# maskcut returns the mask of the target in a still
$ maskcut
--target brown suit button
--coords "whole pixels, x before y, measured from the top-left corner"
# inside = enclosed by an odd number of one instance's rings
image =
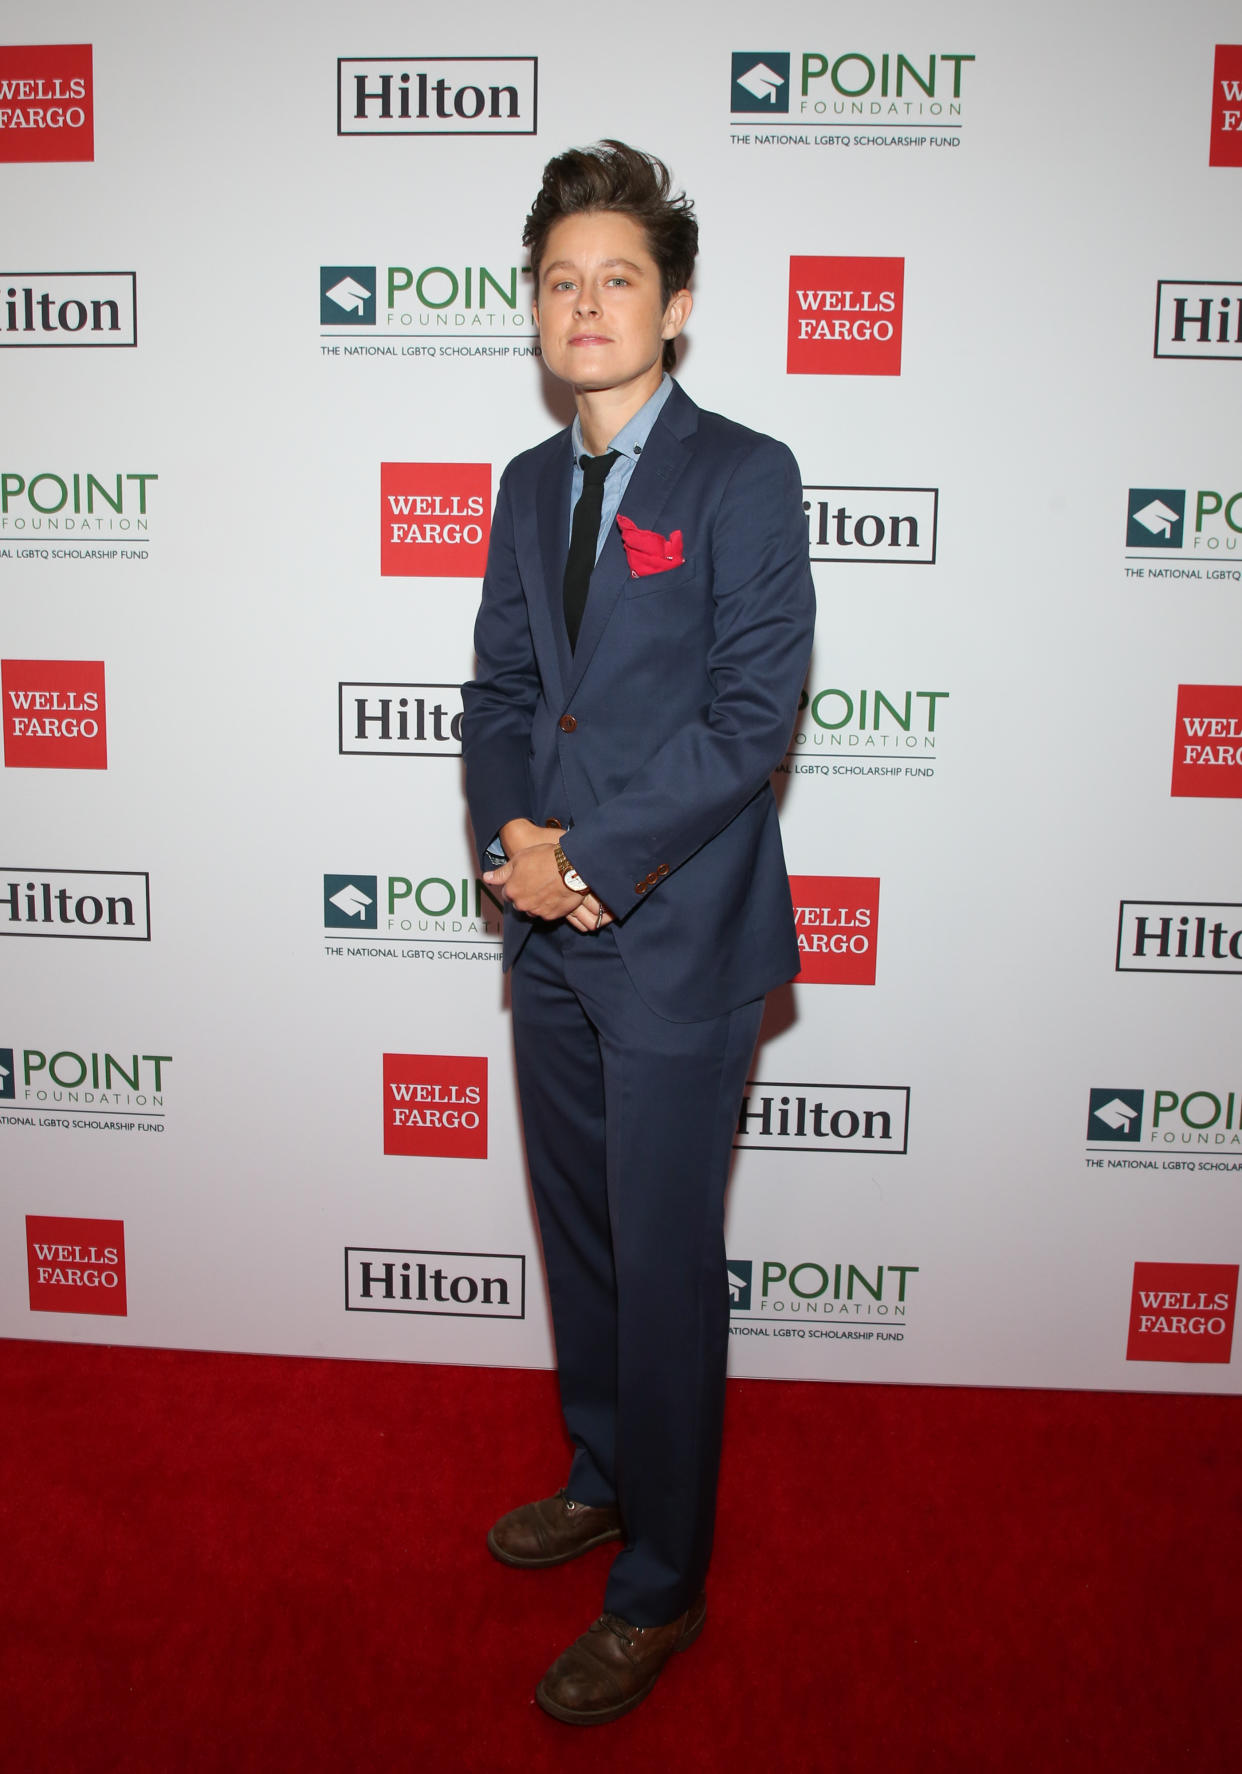
[[[668,875],[670,871],[668,863],[661,863],[657,869],[657,875],[662,878]]]
[[[647,885],[646,881],[638,881],[635,886],[635,893],[642,895],[647,889]]]
[[[646,881],[648,886],[657,884],[659,878],[657,872],[651,872],[646,879]]]
[[[571,714],[566,713],[561,716],[558,723],[559,729],[564,733],[571,733],[576,730],[577,724],[576,718]]]
[[[554,817],[550,817],[544,821],[546,829],[560,830],[564,829],[560,821]]]

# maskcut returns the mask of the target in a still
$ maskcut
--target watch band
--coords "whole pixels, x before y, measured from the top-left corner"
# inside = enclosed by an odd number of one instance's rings
[[[561,877],[567,887],[574,892],[584,893],[589,891],[588,885],[574,867],[558,841],[554,851],[554,858]]]

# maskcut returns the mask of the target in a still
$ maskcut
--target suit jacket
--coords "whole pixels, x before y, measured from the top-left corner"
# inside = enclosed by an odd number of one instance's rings
[[[562,608],[572,466],[569,428],[513,460],[500,481],[475,637],[479,674],[463,688],[467,796],[480,852],[513,817],[562,822],[565,853],[616,918],[615,941],[634,985],[651,1010],[674,1021],[706,1020],[756,998],[799,971],[799,956],[770,774],[786,752],[808,664],[815,619],[799,468],[785,445],[699,408],[674,385],[629,481],[620,511],[642,529],[684,533],[684,564],[649,576],[633,577],[615,524],[598,558],[575,653],[570,652]],[[505,919],[505,967],[515,961],[532,925],[510,909]]]

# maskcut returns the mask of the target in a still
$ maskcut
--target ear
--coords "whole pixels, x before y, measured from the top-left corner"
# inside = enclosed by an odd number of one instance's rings
[[[677,337],[682,331],[688,320],[693,306],[693,298],[689,290],[683,288],[671,298],[666,308],[660,337],[667,340]]]
[[[531,307],[532,320],[538,332],[540,326],[538,302],[532,298]]]

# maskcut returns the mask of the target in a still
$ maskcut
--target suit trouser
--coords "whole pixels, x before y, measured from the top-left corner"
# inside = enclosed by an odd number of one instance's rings
[[[675,1023],[659,1017],[637,996],[611,930],[584,935],[564,924],[534,929],[511,972],[514,1034],[526,1145],[551,1300],[563,1412],[575,1451],[566,1491],[577,1502],[619,1505],[627,1541],[609,1576],[604,1606],[638,1626],[665,1624],[686,1610],[703,1584],[711,1552],[724,1399],[729,1317],[723,1226],[724,1198],[738,1110],[764,1007],[760,999],[706,1022]]]

